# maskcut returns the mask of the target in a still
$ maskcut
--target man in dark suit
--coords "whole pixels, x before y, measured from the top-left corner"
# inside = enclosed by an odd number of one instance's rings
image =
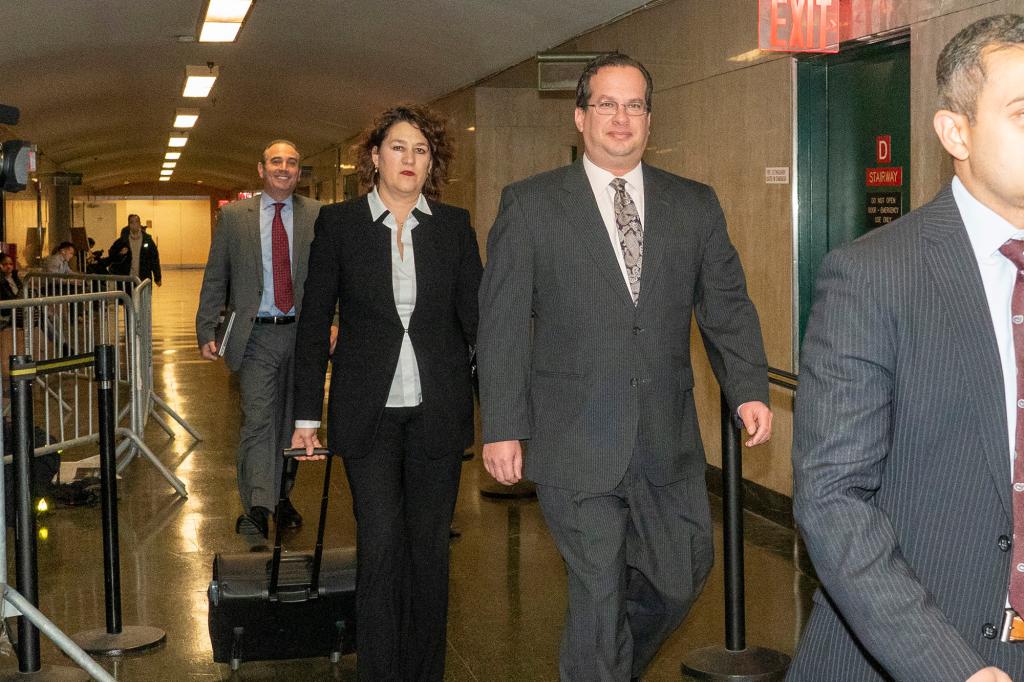
[[[159,255],[155,242],[142,226],[140,216],[131,213],[128,217],[128,226],[123,228],[119,237],[109,248],[108,269],[110,274],[121,275],[133,275],[142,280],[151,279],[155,285],[161,286],[162,282]]]
[[[937,68],[940,109],[934,116],[935,131],[952,158],[956,177],[932,201],[899,220],[829,254],[822,266],[803,346],[795,419],[794,465],[795,515],[822,584],[790,672],[791,681],[995,682],[1024,679],[1023,595],[1012,577],[1024,573],[1024,475],[1019,458],[1024,445],[1024,287],[1024,109],[1024,16],[1004,15],[981,20],[962,30],[941,52]]]
[[[729,240],[721,208],[711,188],[640,163],[649,133],[652,81],[644,66],[623,54],[599,56],[586,67],[578,85],[575,122],[583,137],[586,155],[576,163],[506,187],[488,243],[488,260],[480,293],[479,368],[486,468],[500,483],[513,484],[523,475],[522,441],[529,441],[524,475],[537,483],[542,511],[568,568],[568,606],[560,658],[562,680],[623,680],[640,675],[692,605],[713,562],[712,533],[704,481],[705,461],[694,407],[689,346],[691,315],[696,314],[712,366],[729,401],[752,436],[747,445],[763,443],[770,435],[766,364],[757,314],[747,295],[739,259]]]
[[[197,337],[202,357],[213,361],[223,356],[230,370],[238,373],[242,419],[238,457],[238,486],[245,513],[236,521],[237,532],[267,536],[268,518],[277,501],[283,462],[280,450],[290,445],[292,429],[292,381],[296,320],[299,315],[314,224],[321,204],[294,193],[301,171],[301,156],[293,143],[277,139],[265,148],[257,170],[263,182],[263,195],[227,205],[221,209],[204,276],[196,320]],[[218,319],[226,304],[235,317],[222,349],[215,337]],[[275,522],[297,528],[303,519],[287,499]]]

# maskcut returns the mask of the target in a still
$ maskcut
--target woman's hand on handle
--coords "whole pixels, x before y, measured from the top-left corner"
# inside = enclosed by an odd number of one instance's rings
[[[322,447],[318,438],[316,428],[296,428],[293,433],[291,443],[291,447],[305,449],[308,455],[295,457],[295,459],[303,461],[312,460],[320,460],[325,459],[325,455],[313,455],[313,449]]]

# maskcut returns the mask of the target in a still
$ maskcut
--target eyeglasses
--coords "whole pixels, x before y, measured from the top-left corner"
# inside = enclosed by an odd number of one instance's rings
[[[616,114],[620,106],[624,109],[629,116],[641,116],[647,113],[647,107],[645,103],[641,101],[632,101],[622,104],[614,101],[607,100],[601,101],[596,104],[589,104],[586,106],[594,108],[599,115],[606,116],[612,116]]]

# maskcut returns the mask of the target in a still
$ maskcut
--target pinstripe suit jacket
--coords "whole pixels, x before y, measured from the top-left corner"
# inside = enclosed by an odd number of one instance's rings
[[[912,682],[962,681],[986,665],[998,665],[1016,679],[1024,679],[1024,646],[1002,644],[990,637],[1001,622],[1011,558],[1004,539],[1013,536],[1006,415],[1000,361],[980,273],[951,191],[948,185],[931,203],[831,254],[822,266],[802,352],[794,439],[795,514],[822,584],[788,679],[812,682],[896,680]]]
[[[260,234],[260,196],[227,204],[221,209],[208,258],[196,318],[197,339],[200,347],[214,339],[214,332],[220,312],[227,302],[235,309],[236,319],[223,356],[232,372],[239,369],[263,293],[262,248]],[[310,248],[314,233],[313,226],[321,206],[320,202],[300,195],[293,195],[292,281],[296,314],[300,312]]]
[[[574,490],[605,493],[619,483],[638,444],[648,480],[660,486],[690,475],[703,475],[705,464],[693,400],[690,349],[691,318],[695,313],[713,368],[733,408],[749,400],[767,401],[766,365],[757,313],[748,297],[741,265],[727,234],[722,210],[712,188],[646,165],[642,167],[645,197],[644,254],[638,305],[633,305],[590,185],[580,162],[506,186],[488,244],[488,260],[481,288],[478,356],[484,441],[529,440],[524,474],[534,482]]]

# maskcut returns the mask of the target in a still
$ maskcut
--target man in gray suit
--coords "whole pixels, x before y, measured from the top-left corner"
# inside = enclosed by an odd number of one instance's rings
[[[993,682],[1024,679],[1024,635],[1012,576],[1024,572],[1024,479],[1019,456],[1024,450],[1024,263],[1024,230],[1024,16],[1004,15],[981,20],[963,30],[944,47],[937,66],[939,105],[933,124],[942,144],[952,157],[956,177],[930,202],[897,221],[829,254],[822,266],[802,351],[794,441],[795,514],[822,584],[788,678],[794,681]]]
[[[585,154],[577,163],[507,186],[488,243],[488,261],[481,288],[478,351],[485,467],[501,483],[512,484],[523,475],[522,441],[529,441],[524,476],[536,482],[542,511],[568,569],[568,608],[560,655],[561,679],[591,682],[638,678],[693,603],[713,562],[712,532],[704,480],[705,462],[694,405],[690,347],[691,315],[695,314],[713,367],[727,398],[752,436],[747,445],[762,443],[770,437],[766,364],[757,314],[748,297],[739,259],[728,237],[721,208],[711,188],[640,163],[649,133],[652,81],[644,66],[623,54],[599,56],[587,66],[578,84],[575,122],[584,140]]]
[[[204,276],[196,322],[197,337],[202,357],[213,361],[223,356],[229,368],[238,373],[242,421],[237,461],[239,490],[244,511],[236,523],[236,532],[267,536],[269,516],[277,501],[283,463],[281,449],[289,446],[292,429],[292,375],[296,320],[299,315],[314,224],[321,204],[293,193],[301,172],[301,156],[293,143],[277,139],[265,147],[257,169],[263,183],[263,195],[227,205],[221,209]],[[231,329],[221,349],[215,336],[218,318],[226,303],[235,315]],[[302,518],[288,500],[282,505],[276,522],[292,528],[300,526]]]

